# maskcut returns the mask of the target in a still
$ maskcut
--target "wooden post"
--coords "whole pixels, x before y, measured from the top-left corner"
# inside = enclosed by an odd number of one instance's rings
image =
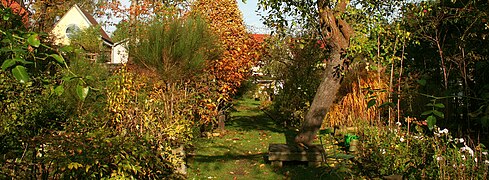
[[[220,114],[219,112],[218,119],[218,128],[220,131],[224,131],[225,130],[225,126],[226,114],[225,114],[221,112]]]

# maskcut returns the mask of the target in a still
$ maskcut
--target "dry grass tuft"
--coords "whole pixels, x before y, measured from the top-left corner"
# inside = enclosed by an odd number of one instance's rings
[[[378,72],[364,72],[362,73],[356,73],[346,77],[340,93],[344,94],[344,97],[332,106],[325,119],[323,122],[323,126],[331,127],[336,126],[354,126],[360,124],[376,124],[380,122],[380,114],[381,112],[378,106],[388,100],[388,91],[381,92],[380,90],[388,90],[388,85],[387,81],[379,77]],[[370,99],[367,99],[368,93],[366,87],[376,91],[371,95],[374,95],[377,101],[376,105],[369,108],[367,108],[367,104]]]

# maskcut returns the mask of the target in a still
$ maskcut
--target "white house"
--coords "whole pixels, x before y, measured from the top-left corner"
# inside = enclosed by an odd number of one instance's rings
[[[98,23],[93,16],[85,11],[75,4],[55,25],[51,33],[54,37],[55,43],[61,45],[69,45],[71,36],[78,31],[85,29],[91,26],[97,26]],[[112,39],[108,35],[101,27],[100,30],[100,37],[103,41],[103,44],[106,48],[106,52],[102,52],[111,58],[108,63],[115,64],[126,63],[128,59],[127,40],[122,41],[117,43],[113,43]]]
[[[55,26],[51,32],[55,39],[55,44],[70,45],[70,37],[77,31],[85,29],[89,27],[98,25],[98,23],[93,16],[88,13],[80,8],[79,6],[75,4],[55,25]],[[112,39],[108,35],[101,27],[100,29],[100,35],[105,45],[112,47],[113,45]]]
[[[128,59],[128,50],[127,52],[128,42],[130,42],[126,39],[127,40],[124,40],[114,44],[112,48],[111,55],[111,59],[110,64],[123,64],[127,63]]]

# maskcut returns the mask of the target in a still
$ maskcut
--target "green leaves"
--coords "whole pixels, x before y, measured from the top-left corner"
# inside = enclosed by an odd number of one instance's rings
[[[419,79],[421,80],[417,80],[418,84],[422,85],[420,86],[425,86],[427,82],[426,79]]]
[[[435,124],[436,126],[436,122],[437,120],[435,116],[431,115],[432,116],[428,116],[427,119],[427,124],[429,129],[432,130],[434,126]]]
[[[441,103],[435,103],[437,104],[429,103],[425,105],[427,106],[439,108],[445,108],[445,105]]]
[[[26,70],[24,66],[20,66],[20,65],[12,69],[12,73],[16,79],[20,81],[21,83],[25,83],[29,81],[30,79]]]
[[[369,100],[367,104],[367,108],[369,108],[373,107],[376,103],[376,99],[373,99]]]
[[[27,42],[30,45],[34,47],[39,47],[41,43],[39,37],[40,36],[36,33],[34,33],[28,37]]]
[[[58,96],[59,96],[64,93],[64,89],[63,85],[61,85],[57,86],[54,90],[55,94]]]
[[[88,95],[89,91],[89,87],[85,87],[79,84],[78,86],[77,84],[76,91],[77,95],[80,100],[84,101]]]
[[[1,67],[4,71],[9,68],[12,67],[18,63],[20,63],[24,65],[29,64],[33,64],[33,62],[26,61],[20,58],[15,58],[11,59],[5,60]]]
[[[9,60],[5,60],[2,65],[1,67],[3,71],[4,71],[10,67],[14,66],[16,63],[17,62],[13,59],[7,59]]]
[[[429,110],[422,113],[421,116],[428,116],[426,120],[427,120],[427,124],[429,129],[432,130],[434,126],[435,124],[436,126],[437,117],[444,119],[444,113],[443,113],[437,110],[445,108],[445,105],[441,103],[435,103],[435,100],[433,100],[433,103],[429,103],[425,106],[432,107],[432,110]]]
[[[59,63],[62,64],[66,63],[65,62],[65,61],[63,57],[57,54],[53,54],[49,56],[52,57]]]
[[[442,112],[435,110],[428,110],[430,111],[426,111],[421,114],[422,116],[431,115],[436,115],[437,117],[444,118],[444,114]]]

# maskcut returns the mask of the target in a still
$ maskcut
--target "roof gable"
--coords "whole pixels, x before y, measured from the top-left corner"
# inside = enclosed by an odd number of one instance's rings
[[[62,21],[64,20],[69,13],[69,12],[74,11],[81,16],[85,20],[87,24],[90,24],[90,26],[95,26],[99,25],[98,23],[92,15],[87,12],[83,10],[77,5],[76,4],[68,11],[63,16],[55,25],[55,27]],[[113,44],[112,40],[104,30],[100,27],[99,32],[100,30],[100,34],[103,40],[108,42],[111,44]]]
[[[85,11],[85,10],[78,8],[79,9],[80,9],[83,14],[93,26],[96,26],[100,24],[95,20],[93,16]],[[104,30],[100,27],[100,29],[99,30],[103,39],[111,43],[113,43],[112,40]],[[76,5],[75,5],[75,6],[79,7]]]

